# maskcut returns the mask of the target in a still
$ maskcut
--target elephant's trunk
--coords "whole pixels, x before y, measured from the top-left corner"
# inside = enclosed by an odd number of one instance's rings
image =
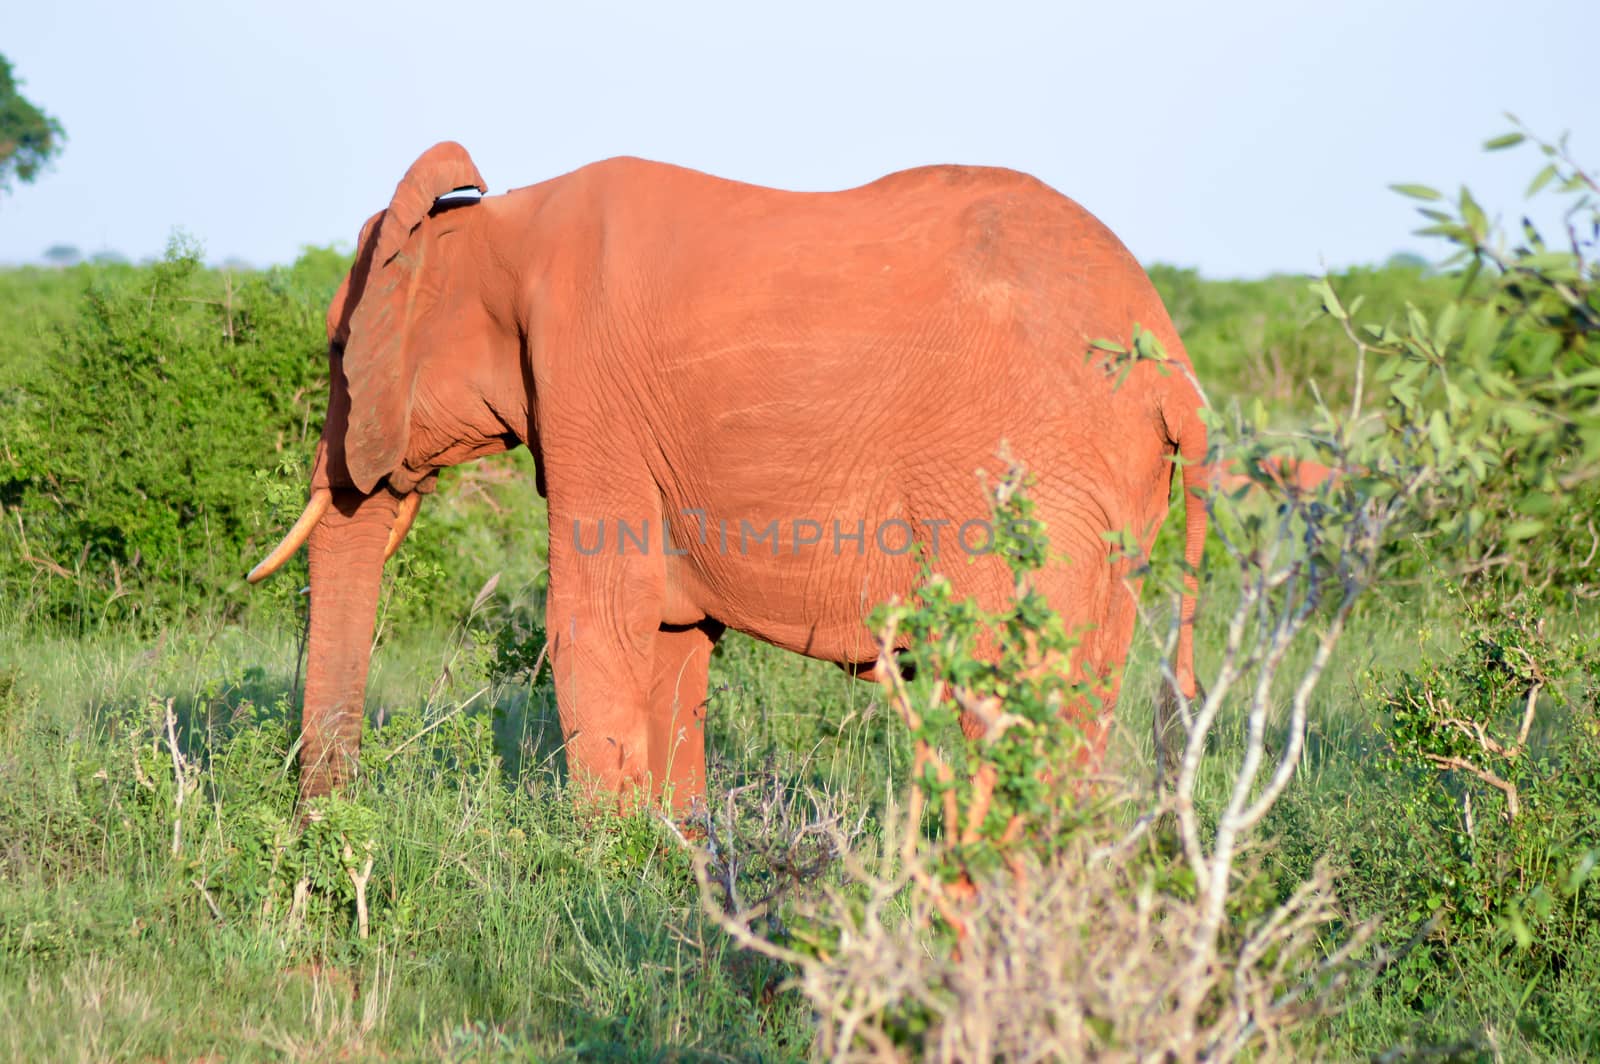
[[[360,745],[365,689],[384,561],[401,500],[384,486],[369,495],[346,489],[335,489],[331,506],[311,532],[308,546],[311,584],[310,627],[300,755],[302,801],[327,794],[353,777]]]

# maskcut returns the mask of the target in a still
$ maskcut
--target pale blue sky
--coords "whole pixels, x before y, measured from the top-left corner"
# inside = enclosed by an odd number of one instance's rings
[[[1437,250],[1414,236],[1412,209],[1385,187],[1398,180],[1470,185],[1490,209],[1512,217],[1536,165],[1530,154],[1480,152],[1509,109],[1545,134],[1570,129],[1578,156],[1600,166],[1600,99],[1595,80],[1600,24],[1598,0],[1420,3],[1403,0],[1127,2],[840,3],[496,2],[421,4],[395,1],[18,2],[0,14],[0,46],[33,99],[62,120],[70,140],[54,171],[0,201],[0,263],[32,260],[54,242],[142,257],[158,253],[175,225],[199,237],[212,260],[289,261],[303,244],[351,243],[361,221],[384,204],[405,167],[433,141],[457,138],[472,152],[493,192],[535,182],[611,154],[640,154],[764,184],[811,189],[846,187],[910,165],[948,161],[1005,165],[1034,173],[1099,214],[1143,260],[1197,266],[1208,276],[1249,276],[1381,260],[1397,249]]]

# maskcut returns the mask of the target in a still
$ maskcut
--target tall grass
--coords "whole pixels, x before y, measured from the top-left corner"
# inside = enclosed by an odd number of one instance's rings
[[[267,875],[273,829],[287,824],[294,799],[288,728],[297,645],[293,630],[196,623],[140,638],[110,633],[83,639],[12,634],[0,724],[0,1055],[12,1059],[439,1057],[455,1059],[608,1058],[799,1059],[812,1042],[808,1013],[776,963],[738,953],[702,916],[686,856],[654,820],[582,820],[564,797],[557,728],[547,679],[495,673],[502,652],[488,635],[513,621],[508,610],[488,611],[444,632],[417,630],[380,646],[374,661],[371,729],[347,835],[375,842],[371,938],[359,939],[348,884],[292,917],[292,881]],[[903,785],[911,744],[875,690],[835,669],[732,635],[713,659],[709,723],[715,787],[775,774],[791,786],[825,788],[839,801],[872,812]],[[1343,646],[1331,672],[1300,794],[1310,804],[1344,802],[1372,744],[1374,713],[1359,692],[1374,666],[1405,664],[1415,651],[1401,632],[1426,623],[1424,612],[1383,619]],[[1150,639],[1141,637],[1130,670],[1112,758],[1134,774],[1149,764]],[[177,746],[199,773],[179,854],[171,854],[172,760],[158,718],[170,698],[182,723]],[[1198,653],[1203,661],[1221,651],[1216,618],[1203,614]],[[346,873],[337,854],[305,854],[335,880]],[[1236,720],[1217,733],[1223,746],[1239,741]]]

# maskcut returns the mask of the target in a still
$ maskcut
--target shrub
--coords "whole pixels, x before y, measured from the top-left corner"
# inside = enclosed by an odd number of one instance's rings
[[[329,249],[309,249],[290,268],[238,274],[205,270],[193,243],[177,238],[163,261],[148,267],[80,267],[71,278],[42,274],[38,290],[51,296],[40,313],[45,358],[30,346],[30,329],[0,316],[0,339],[9,378],[0,378],[0,543],[0,607],[13,625],[130,623],[146,628],[198,612],[230,619],[249,611],[297,624],[304,611],[305,558],[290,561],[284,576],[248,593],[241,576],[299,515],[327,397],[324,312],[349,260]],[[541,590],[543,508],[535,493],[531,455],[519,453],[446,472],[389,572],[381,629],[459,617],[488,578],[503,568],[507,598]]]
[[[17,618],[90,623],[142,617],[152,621],[203,606],[235,613],[241,600],[230,596],[256,547],[250,517],[261,501],[252,473],[319,434],[325,372],[322,314],[337,280],[338,257],[314,251],[288,269],[238,276],[205,271],[194,243],[175,237],[163,261],[146,270],[111,269],[95,277],[74,320],[54,331],[49,365],[10,395],[0,427],[9,457],[0,480],[9,549],[0,565],[0,593]]]
[[[1199,376],[1212,394],[1258,396],[1273,412],[1276,429],[1302,430],[1315,415],[1319,396],[1337,405],[1347,406],[1353,396],[1356,363],[1345,335],[1322,311],[1320,300],[1306,288],[1309,278],[1281,274],[1258,280],[1203,280],[1196,271],[1156,265],[1149,271]],[[1356,266],[1329,276],[1328,281],[1340,292],[1363,296],[1365,312],[1377,321],[1397,320],[1411,304],[1430,314],[1454,295],[1457,285],[1451,278],[1394,265],[1377,268]]]
[[[1397,404],[1410,408],[1417,445],[1449,471],[1451,458],[1466,469],[1434,486],[1433,527],[1421,530],[1460,560],[1461,573],[1492,594],[1515,580],[1527,596],[1588,599],[1600,588],[1600,531],[1592,515],[1600,508],[1600,271],[1600,185],[1567,151],[1565,136],[1554,144],[1533,138],[1521,127],[1486,143],[1494,151],[1532,142],[1545,159],[1527,194],[1559,197],[1566,238],[1553,244],[1525,217],[1513,237],[1503,233],[1465,187],[1451,201],[1425,185],[1396,185],[1396,190],[1422,201],[1421,214],[1431,223],[1419,232],[1447,240],[1458,294],[1431,316],[1410,304],[1403,327],[1369,324],[1353,329],[1352,315],[1325,301],[1363,351],[1386,355],[1378,376]],[[1485,575],[1508,579],[1484,583]]]

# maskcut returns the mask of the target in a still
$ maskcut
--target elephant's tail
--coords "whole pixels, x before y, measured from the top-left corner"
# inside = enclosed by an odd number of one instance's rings
[[[1205,399],[1187,366],[1183,368],[1193,390],[1185,396],[1186,402],[1183,411],[1164,411],[1169,428],[1173,429],[1171,443],[1175,445],[1181,468],[1185,517],[1185,534],[1183,591],[1180,603],[1180,622],[1175,668],[1175,676],[1179,690],[1185,699],[1194,699],[1197,689],[1194,661],[1194,623],[1197,607],[1198,577],[1208,530],[1208,514],[1206,498],[1212,476],[1207,465],[1207,427],[1199,414]]]

